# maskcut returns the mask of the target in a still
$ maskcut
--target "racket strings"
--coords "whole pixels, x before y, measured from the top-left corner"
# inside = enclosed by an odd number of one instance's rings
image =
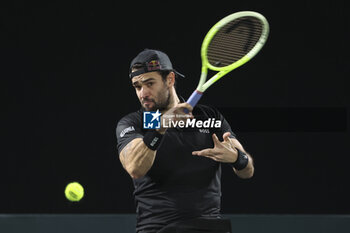
[[[228,23],[219,30],[213,38],[210,43],[208,47],[207,57],[210,64],[217,67],[222,67],[230,65],[240,59],[248,53],[256,44],[259,40],[262,34],[263,29],[263,25],[260,20],[254,17],[243,17],[232,21]]]

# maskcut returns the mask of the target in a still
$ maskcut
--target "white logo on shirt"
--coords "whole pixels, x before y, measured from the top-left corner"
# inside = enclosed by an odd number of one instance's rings
[[[199,129],[200,134],[201,133],[205,133],[209,134],[210,133],[209,129]]]
[[[136,131],[135,130],[133,126],[131,126],[126,128],[120,133],[120,137],[124,137],[125,134],[132,131]]]

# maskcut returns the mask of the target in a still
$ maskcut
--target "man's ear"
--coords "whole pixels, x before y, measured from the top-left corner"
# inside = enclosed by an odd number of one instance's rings
[[[168,75],[167,78],[167,84],[169,87],[174,86],[175,82],[175,73],[171,71]]]

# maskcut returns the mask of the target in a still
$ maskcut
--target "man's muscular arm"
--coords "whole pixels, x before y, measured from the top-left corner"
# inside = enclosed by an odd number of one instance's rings
[[[129,174],[133,179],[141,178],[147,173],[152,166],[154,161],[156,152],[148,148],[144,143],[142,138],[136,138],[127,144],[122,150],[119,156],[121,162],[124,168]]]
[[[157,150],[153,150],[148,147],[145,143],[144,138],[135,138],[124,147],[120,153],[119,157],[124,169],[128,172],[131,177],[135,179],[143,177],[149,171],[153,164],[156,154]],[[193,116],[191,112],[193,108],[187,103],[181,103],[176,105],[163,114],[166,115],[173,116],[170,119],[174,121],[186,119]],[[167,129],[162,127],[156,130],[159,134],[163,135]],[[191,111],[187,115],[183,111],[184,107]],[[182,117],[176,117],[178,113]]]

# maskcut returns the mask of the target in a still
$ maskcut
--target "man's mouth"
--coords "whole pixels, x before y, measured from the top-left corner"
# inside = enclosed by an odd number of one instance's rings
[[[154,103],[154,101],[152,100],[143,100],[142,103],[143,105],[148,106]]]

